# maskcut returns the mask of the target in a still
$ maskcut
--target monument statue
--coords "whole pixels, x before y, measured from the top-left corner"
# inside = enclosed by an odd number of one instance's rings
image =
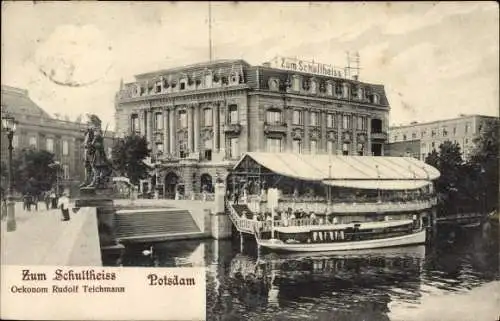
[[[104,134],[101,127],[101,121],[97,115],[89,115],[88,126],[85,133],[84,148],[85,181],[79,187],[88,189],[105,188],[109,181],[111,173],[111,166],[106,156],[104,145]]]

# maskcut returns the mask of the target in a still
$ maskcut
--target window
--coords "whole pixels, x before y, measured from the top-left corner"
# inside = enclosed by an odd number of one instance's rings
[[[456,135],[456,127],[454,127],[453,130],[453,135]]]
[[[407,139],[407,138],[406,134],[403,134],[403,141],[406,141]]]
[[[63,155],[66,156],[69,154],[69,147],[68,142],[67,140],[63,140],[62,147],[63,151]]]
[[[186,142],[182,141],[180,141],[179,144],[179,157],[182,158],[186,158],[188,155],[187,146]]]
[[[349,150],[350,144],[348,143],[344,143],[342,146],[342,154],[345,155],[349,155]]]
[[[140,131],[139,126],[139,122],[138,115],[136,114],[132,114],[131,117],[131,131],[134,133],[136,133]]]
[[[68,180],[70,176],[69,173],[69,166],[67,164],[63,164],[62,166],[63,172],[63,179],[67,180],[67,178]]]
[[[394,141],[397,141],[398,140],[398,136],[396,134],[394,137]]]
[[[469,141],[466,137],[465,142],[466,145],[467,143],[468,145]]]
[[[310,115],[310,126],[318,126],[318,113],[316,112],[311,112]]]
[[[154,125],[156,130],[162,130],[163,128],[163,116],[161,112],[156,112],[154,116]]]
[[[159,81],[155,83],[155,91],[156,93],[160,93],[161,91],[161,82]]]
[[[465,124],[465,133],[468,133],[469,129],[469,124],[467,124],[469,123]]]
[[[357,144],[357,152],[359,156],[363,156],[364,152],[364,145],[362,143],[358,143],[360,144]]]
[[[435,142],[432,142],[431,145],[432,148],[435,148]]]
[[[431,133],[431,137],[435,137],[436,135],[436,134],[435,130],[432,130]]]
[[[360,130],[366,130],[367,124],[367,119],[364,117],[359,116],[357,119],[357,129]]]
[[[328,154],[333,154],[334,152],[334,142],[332,141],[327,141],[327,150]]]
[[[37,138],[33,136],[29,138],[29,146],[31,147],[35,147],[36,149],[37,145]]]
[[[335,86],[335,95],[338,96],[342,96],[343,90],[342,91],[342,86],[340,84],[336,83]]]
[[[294,125],[301,125],[302,123],[302,114],[300,110],[294,110],[293,113],[293,117],[292,121]]]
[[[164,150],[164,146],[163,143],[157,143],[156,146],[156,153],[161,154],[163,154]]]
[[[282,151],[281,143],[281,139],[277,138],[267,138],[266,142],[266,146],[267,152],[276,153],[278,153]]]
[[[422,139],[425,135],[426,133],[427,132],[423,131],[419,134],[422,134],[420,135]]]
[[[417,134],[416,133],[412,133],[412,138],[414,141],[417,137]]]
[[[343,129],[347,129],[351,128],[351,117],[348,115],[343,115],[342,118]]]
[[[184,110],[180,111],[179,112],[179,127],[182,128],[186,128],[188,127],[187,120],[187,112]]]
[[[310,153],[313,154],[317,154],[317,141],[315,140],[311,140],[310,143]]]
[[[213,143],[211,139],[207,139],[209,140],[205,140],[204,145],[204,157],[205,159],[210,161],[212,158],[212,149]]]
[[[335,126],[335,116],[332,114],[327,114],[327,125],[325,125],[329,128],[334,128]]]
[[[54,152],[54,140],[51,138],[47,138],[46,141],[46,150],[50,152]]]
[[[266,113],[266,122],[272,124],[277,124],[281,123],[281,111],[275,110],[268,110]]]
[[[237,105],[229,105],[229,123],[232,124],[237,124],[238,122],[238,110]]]
[[[203,125],[206,126],[212,126],[213,117],[212,113],[212,109],[208,108],[207,108],[203,110]]]
[[[446,137],[448,134],[447,129],[445,128],[443,128],[442,135],[444,137]]]
[[[239,140],[236,136],[236,138],[230,138],[229,143],[230,158],[237,158],[240,156],[239,151]]]
[[[292,147],[293,153],[302,153],[302,141],[298,139],[294,139],[292,142]]]
[[[186,86],[185,82],[181,82],[180,85],[180,90],[184,90],[185,88],[185,84]]]

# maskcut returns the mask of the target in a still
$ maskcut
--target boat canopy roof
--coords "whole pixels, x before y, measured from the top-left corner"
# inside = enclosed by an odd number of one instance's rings
[[[248,167],[256,163],[274,173],[300,180],[315,181],[334,186],[364,189],[393,189],[400,190],[421,188],[440,176],[439,170],[417,159],[410,157],[366,156],[350,156],[284,153],[247,152],[233,168],[235,173],[248,171]]]

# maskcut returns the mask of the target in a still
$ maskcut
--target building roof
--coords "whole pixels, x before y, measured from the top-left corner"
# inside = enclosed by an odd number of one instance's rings
[[[235,165],[234,169],[241,167],[245,159],[251,159],[271,171],[284,176],[302,180],[322,182],[329,185],[370,189],[410,189],[417,188],[427,185],[432,180],[437,179],[440,175],[439,171],[433,167],[421,161],[411,157],[363,156],[312,155],[308,154],[282,153],[270,153],[250,152],[245,154],[239,162]]]
[[[137,80],[146,78],[153,77],[168,73],[177,72],[188,72],[197,69],[218,67],[222,65],[237,64],[241,64],[247,67],[250,67],[250,64],[245,61],[241,59],[220,59],[216,60],[187,65],[166,69],[134,75]]]
[[[409,124],[396,125],[390,126],[390,129],[393,130],[405,128],[413,128],[423,126],[436,125],[449,123],[467,119],[475,118],[476,117],[480,118],[495,119],[499,120],[499,117],[495,116],[475,114],[462,114],[458,117],[450,118],[446,119],[442,119],[433,121],[425,122],[413,122]]]
[[[28,115],[38,117],[47,118],[51,119],[52,117],[34,102],[30,99],[28,95],[28,91],[18,88],[7,86],[1,85],[1,100],[2,112],[7,112],[7,113]]]

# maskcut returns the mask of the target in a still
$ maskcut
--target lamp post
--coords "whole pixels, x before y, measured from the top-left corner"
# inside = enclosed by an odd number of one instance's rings
[[[15,208],[15,203],[13,197],[13,184],[12,161],[12,157],[13,147],[12,143],[14,135],[16,128],[16,122],[13,116],[6,114],[2,116],[2,129],[6,132],[9,144],[8,147],[8,181],[9,183],[7,199],[7,232],[16,231]]]

